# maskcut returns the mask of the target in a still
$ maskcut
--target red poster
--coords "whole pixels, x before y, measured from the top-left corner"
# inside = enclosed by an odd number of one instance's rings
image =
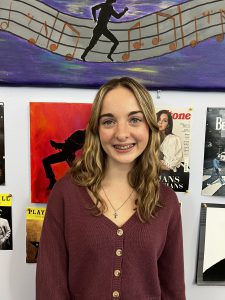
[[[71,103],[58,103],[32,102],[30,105],[30,138],[31,160],[31,202],[35,203],[39,202],[46,203],[50,192],[56,181],[63,176],[68,169],[74,159],[80,152],[84,141],[85,129],[90,116],[91,104]]]

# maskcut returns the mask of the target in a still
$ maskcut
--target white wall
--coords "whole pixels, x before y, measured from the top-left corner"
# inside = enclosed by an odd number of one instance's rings
[[[29,101],[44,102],[92,102],[96,91],[94,90],[59,88],[46,88],[0,87],[0,101],[5,102],[5,146],[6,168],[6,186],[0,186],[0,193],[11,193],[13,196],[13,235],[14,247],[13,251],[0,251],[0,284],[1,288],[0,297],[1,300],[31,300],[35,299],[35,274],[36,264],[25,264],[26,252],[26,238],[25,215],[25,208],[30,205],[30,162],[29,139]],[[225,203],[224,197],[211,197],[201,196],[201,187],[204,145],[206,106],[225,106],[225,94],[212,92],[167,92],[162,91],[158,100],[156,92],[151,92],[156,105],[164,106],[193,107],[192,138],[192,143],[190,165],[191,169],[189,191],[187,194],[181,193],[177,194],[182,203],[182,208],[184,239],[184,247],[186,280],[187,300],[200,300],[198,299],[211,300],[213,299],[220,300],[225,300],[225,287],[200,287],[195,284],[196,263],[197,255],[200,208],[200,202]]]

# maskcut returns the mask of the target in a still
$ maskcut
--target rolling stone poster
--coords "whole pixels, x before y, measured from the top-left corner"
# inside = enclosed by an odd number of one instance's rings
[[[0,194],[0,250],[12,250],[13,248],[12,228],[12,195],[10,194]]]
[[[225,108],[213,108],[207,108],[206,125],[205,142],[204,160],[203,169],[202,195],[213,196],[225,196]]]
[[[46,203],[48,199],[48,196],[56,181],[64,175],[71,165],[76,156],[79,155],[83,145],[85,136],[85,130],[91,111],[91,104],[77,103],[61,103],[39,102],[30,102],[30,127],[31,173],[31,202],[35,203],[39,202]]]
[[[161,168],[162,167],[160,178],[163,183],[170,187],[177,192],[184,192],[188,191],[189,183],[189,174],[190,170],[189,165],[189,156],[190,146],[191,142],[190,137],[192,114],[192,108],[179,108],[157,107],[156,110],[157,120],[159,127],[161,140],[160,151]]]
[[[0,185],[4,185],[5,183],[5,153],[4,136],[4,103],[2,102],[0,102]]]
[[[29,263],[36,263],[37,259],[39,245],[41,234],[44,219],[46,211],[46,208],[42,207],[28,207],[26,211],[26,262]]]
[[[197,284],[202,285],[225,285],[225,236],[224,232],[225,224],[225,205],[223,204],[202,203],[201,208],[200,222],[199,241],[198,257],[197,272]]]

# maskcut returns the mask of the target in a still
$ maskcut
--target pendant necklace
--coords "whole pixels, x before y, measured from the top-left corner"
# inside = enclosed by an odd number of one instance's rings
[[[115,219],[116,218],[119,216],[118,212],[125,204],[131,197],[134,191],[132,188],[132,190],[128,197],[127,198],[122,204],[121,206],[116,209],[116,207],[115,209],[108,197],[103,187],[104,186],[101,186],[105,196],[108,201],[114,212],[113,214]]]

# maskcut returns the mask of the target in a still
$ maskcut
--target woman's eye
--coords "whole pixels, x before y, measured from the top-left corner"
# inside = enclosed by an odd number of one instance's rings
[[[102,123],[104,126],[110,126],[114,124],[114,121],[112,120],[103,120]]]
[[[134,124],[141,122],[142,120],[139,118],[133,117],[135,118],[133,118],[129,121]]]

